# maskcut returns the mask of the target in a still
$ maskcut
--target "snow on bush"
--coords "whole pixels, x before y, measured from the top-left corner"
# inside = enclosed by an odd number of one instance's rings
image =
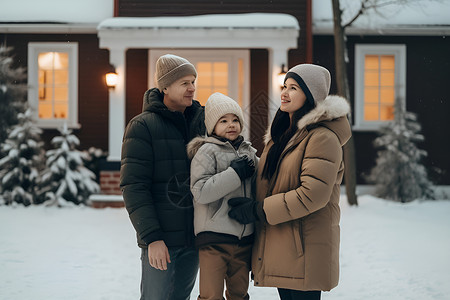
[[[374,140],[374,145],[380,149],[377,154],[376,165],[367,178],[370,182],[376,184],[376,193],[377,197],[398,201],[403,203],[411,201],[415,199],[434,199],[434,194],[432,188],[432,184],[428,177],[427,171],[421,162],[423,158],[427,156],[427,152],[418,148],[417,143],[424,141],[424,136],[420,134],[421,126],[418,122],[416,115],[405,110],[401,100],[397,100],[395,106],[395,115],[394,120],[387,125],[381,128],[379,132],[380,136]]]
[[[1,152],[6,155],[0,161],[0,193],[3,194],[3,202],[6,204],[19,203],[26,206],[35,203],[35,189],[38,176],[43,167],[44,156],[43,143],[40,138],[42,130],[36,126],[32,119],[32,113],[31,109],[27,109],[25,113],[18,113],[18,124],[12,127],[7,139],[1,146]]]
[[[87,204],[88,199],[91,194],[99,192],[100,188],[97,182],[95,181],[96,177],[92,171],[85,167],[82,157],[84,153],[76,149],[80,142],[78,138],[65,125],[60,131],[61,135],[53,138],[51,142],[55,148],[46,152],[47,161],[46,164],[47,168],[43,173],[41,178],[39,195],[40,201],[44,202],[49,205],[65,206],[71,204]]]

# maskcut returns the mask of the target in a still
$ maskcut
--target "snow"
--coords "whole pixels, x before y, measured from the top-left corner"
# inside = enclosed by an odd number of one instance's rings
[[[40,22],[44,21],[51,22],[95,23],[98,23],[103,20],[113,16],[113,10],[114,0],[49,0],[16,0],[12,1],[8,0],[0,0],[0,22]]]
[[[118,17],[105,20],[99,24],[99,29],[106,28],[292,28],[299,29],[298,21],[292,15],[272,13],[249,13],[247,14],[224,14],[208,15],[194,16],[172,17],[160,17],[136,18]]]
[[[76,300],[96,299],[119,300],[138,299],[140,278],[140,252],[136,245],[135,234],[125,209],[96,209],[85,207],[68,207],[61,209],[55,207],[33,206],[27,208],[0,206],[0,299],[67,299]],[[450,233],[450,200],[416,201],[406,204],[386,201],[369,196],[359,196],[359,207],[349,207],[343,195],[341,202],[342,213],[341,224],[341,278],[338,287],[330,292],[324,293],[322,299],[374,299],[449,299],[450,291]],[[275,288],[255,288],[251,282],[249,292],[252,299],[279,299]],[[190,299],[195,300],[199,289],[197,283]]]
[[[12,1],[4,0],[0,0],[1,4],[0,15],[0,22],[62,22],[85,23],[99,23],[102,21],[113,17],[114,1],[110,0],[38,0],[16,0]],[[362,16],[356,21],[355,26],[360,27],[366,26],[373,27],[384,25],[402,24],[431,25],[450,25],[450,1],[446,0],[442,1],[438,0],[423,0],[421,1],[411,1],[407,6],[403,5],[391,5],[387,6],[381,10],[385,17],[378,16],[372,12],[366,16]],[[312,0],[313,10],[313,18],[315,26],[331,26],[332,17],[331,0]],[[355,13],[358,8],[359,1],[351,0],[341,0],[341,7],[346,8],[344,11],[344,21],[349,19]],[[208,25],[216,24],[216,20],[207,24]]]
[[[409,4],[391,4],[378,9],[378,14],[373,10],[368,11],[367,13],[359,17],[352,26],[362,28],[366,27],[371,28],[394,26],[399,25],[450,25],[450,1],[446,0],[442,1],[438,0],[420,0],[418,1],[409,1]],[[333,17],[332,14],[332,1],[328,0],[312,0],[313,10],[313,20],[315,28],[328,27],[332,26]],[[341,9],[343,9],[343,14],[342,18],[344,24],[348,22],[358,12],[361,1],[349,0],[341,0]],[[388,1],[378,1],[381,2],[390,2]]]

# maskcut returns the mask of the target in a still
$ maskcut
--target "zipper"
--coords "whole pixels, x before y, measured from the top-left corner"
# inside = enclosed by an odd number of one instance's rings
[[[290,150],[294,148],[305,138],[308,133],[308,131],[303,131],[299,137],[295,139],[299,139],[299,143],[295,143],[284,149],[277,163],[276,170],[270,181],[269,189],[267,190],[266,197],[270,196],[275,185],[275,180],[278,176],[279,170],[281,163],[281,162],[284,158],[290,151]]]
[[[244,197],[247,197],[246,188],[246,184],[245,180],[241,180],[241,184],[243,187],[243,191]],[[238,153],[239,148],[241,148],[245,141],[243,142],[242,142],[238,149],[236,149],[230,144],[233,149],[238,157],[240,157],[239,152]],[[240,241],[242,239],[246,229],[246,224],[243,224],[243,229],[240,236],[238,237]]]

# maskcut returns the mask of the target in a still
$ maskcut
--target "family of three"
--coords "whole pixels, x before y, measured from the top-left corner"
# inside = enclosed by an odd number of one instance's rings
[[[222,93],[212,93],[203,108],[194,98],[197,70],[188,60],[168,53],[160,57],[156,64],[155,81],[156,87],[145,92],[142,113],[133,118],[127,126],[123,138],[120,183],[127,211],[137,234],[138,245],[141,249],[141,299],[151,300],[176,299],[189,300],[200,268],[198,299],[223,299],[224,291],[227,300],[248,299],[249,273],[256,287],[277,287],[280,299],[320,299],[322,291],[329,291],[338,284],[339,270],[339,202],[340,186],[343,176],[343,145],[350,139],[351,129],[346,116],[350,110],[346,100],[338,96],[329,95],[331,77],[329,71],[319,65],[301,64],[290,69],[285,77],[280,106],[268,130],[264,149],[259,159],[255,149],[241,135],[244,124],[243,112],[237,102]]]

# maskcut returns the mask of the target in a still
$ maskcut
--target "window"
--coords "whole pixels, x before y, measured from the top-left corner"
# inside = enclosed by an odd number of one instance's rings
[[[78,120],[78,47],[77,43],[29,43],[28,50],[28,75],[29,85],[28,100],[30,105],[34,110],[35,115],[38,125],[43,128],[56,128],[61,127],[65,122],[70,127],[74,128],[79,127]]]
[[[405,97],[406,60],[406,47],[403,45],[356,45],[355,52],[355,130],[377,130],[383,124],[394,119],[394,106],[396,99]]]
[[[196,68],[198,74],[196,82],[196,90],[194,98],[204,105],[211,94],[215,92],[220,92],[236,100],[243,110],[245,119],[247,124],[244,124],[243,136],[248,139],[248,133],[250,116],[249,101],[249,84],[250,80],[249,69],[249,50],[171,50],[150,50],[150,56],[149,65],[150,74],[149,78],[151,87],[154,87],[154,76],[156,60],[162,55],[169,53],[183,57],[189,60]]]

